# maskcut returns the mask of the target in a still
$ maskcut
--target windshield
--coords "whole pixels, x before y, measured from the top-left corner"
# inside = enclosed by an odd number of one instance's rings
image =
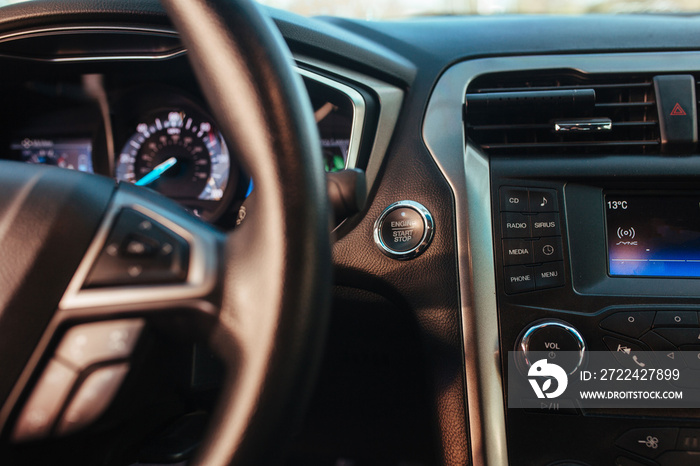
[[[683,14],[696,13],[700,10],[700,5],[697,0],[566,0],[560,1],[542,0],[346,0],[258,0],[260,3],[306,16],[334,16],[365,19],[394,19],[421,16],[517,14],[550,14],[639,13]],[[0,6],[27,1],[32,0],[0,0]]]
[[[459,15],[478,14],[482,15],[501,14],[576,14],[599,13],[660,13],[671,14],[696,12],[700,9],[700,5],[697,0],[573,0],[567,1],[533,0],[353,0],[258,0],[263,4],[290,11],[306,16],[325,15],[367,19],[401,18],[417,16],[442,15]]]

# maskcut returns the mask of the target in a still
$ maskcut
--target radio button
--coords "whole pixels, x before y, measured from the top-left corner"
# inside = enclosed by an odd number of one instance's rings
[[[540,289],[553,288],[565,285],[564,268],[563,262],[559,261],[542,265],[534,268],[536,289]]]
[[[698,314],[694,311],[658,311],[654,320],[654,327],[697,327],[699,323],[698,320]]]
[[[560,218],[558,213],[541,213],[531,217],[531,228],[532,234],[530,235],[534,237],[553,236],[557,236],[561,234]]]
[[[563,260],[562,242],[561,237],[551,237],[549,238],[542,238],[533,242],[531,247],[534,251],[534,262],[538,263],[541,262],[546,262],[559,261]]]
[[[535,281],[534,270],[535,269],[521,266],[517,266],[513,267],[507,267],[504,269],[505,281],[505,290],[507,294],[512,294],[533,291],[535,288]]]
[[[500,190],[500,203],[501,211],[516,212],[525,212],[529,210],[529,199],[528,190],[524,188],[510,187],[502,187]]]
[[[504,213],[501,218],[502,222],[502,238],[527,238],[532,236],[532,220],[533,216],[528,216],[518,213]]]
[[[604,319],[600,324],[601,328],[630,337],[635,338],[639,337],[650,329],[654,320],[655,311],[631,311],[629,312],[618,312]]]
[[[530,205],[529,212],[559,212],[556,192],[555,190],[534,190],[530,189]]]
[[[513,265],[529,264],[533,262],[533,243],[530,241],[509,239],[511,240],[503,240],[503,245],[504,263],[506,266]]]

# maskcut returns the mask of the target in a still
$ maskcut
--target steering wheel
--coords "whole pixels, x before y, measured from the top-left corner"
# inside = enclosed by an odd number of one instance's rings
[[[212,466],[235,464],[266,464],[265,455],[274,452],[302,406],[321,350],[327,320],[331,270],[328,207],[320,146],[311,107],[300,79],[291,69],[291,56],[276,28],[250,0],[162,0],[185,46],[199,83],[225,137],[242,164],[255,181],[255,191],[248,200],[246,220],[228,235],[193,217],[176,204],[145,189],[93,175],[61,169],[0,161],[0,341],[0,420],[6,441],[19,442],[59,437],[87,426],[103,412],[129,370],[128,360],[144,327],[153,319],[167,319],[174,311],[190,332],[205,339],[227,369],[218,404],[193,464]]]

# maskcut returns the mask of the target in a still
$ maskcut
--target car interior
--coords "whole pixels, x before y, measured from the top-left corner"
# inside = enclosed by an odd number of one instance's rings
[[[0,465],[84,465],[495,466],[700,465],[700,408],[592,407],[569,395],[544,401],[542,393],[515,394],[508,389],[516,377],[549,362],[560,363],[572,378],[598,353],[612,354],[621,366],[633,369],[668,366],[692,380],[700,371],[700,161],[698,139],[699,18],[693,14],[426,16],[391,21],[302,15],[245,0],[37,0],[0,7],[0,280]],[[692,398],[700,386],[686,382],[684,394]]]

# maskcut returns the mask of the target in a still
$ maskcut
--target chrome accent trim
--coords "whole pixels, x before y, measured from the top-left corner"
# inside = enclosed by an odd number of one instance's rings
[[[375,243],[384,254],[394,259],[401,260],[407,260],[415,258],[424,252],[429,246],[433,238],[435,225],[432,214],[422,205],[414,201],[405,200],[394,203],[388,206],[376,220],[374,226],[373,235]],[[381,235],[381,227],[384,220],[388,214],[397,209],[403,207],[410,208],[419,213],[422,219],[424,228],[423,234],[420,241],[415,247],[410,250],[402,252],[398,252],[388,247],[384,242]]]
[[[353,109],[353,115],[351,127],[351,135],[348,150],[348,154],[345,166],[346,169],[356,167],[359,154],[359,149],[361,144],[366,113],[366,104],[364,99],[358,91],[344,84],[298,66],[293,67],[301,76],[306,77],[326,86],[334,89],[344,94],[350,99]]]
[[[554,131],[563,133],[570,132],[589,132],[612,131],[612,121],[608,118],[596,118],[592,119],[564,120],[554,121]]]
[[[304,56],[295,56],[296,61],[300,64],[328,71],[330,73],[340,76],[351,82],[357,83],[371,90],[379,98],[379,111],[377,127],[367,166],[365,170],[367,183],[367,194],[371,191],[372,187],[378,176],[385,155],[395,128],[403,102],[404,92],[399,88],[355,71],[334,65]]]
[[[504,57],[479,59],[458,63],[447,69],[437,82],[427,106],[423,124],[423,139],[437,165],[447,180],[455,196],[457,246],[460,295],[462,311],[466,372],[468,413],[473,466],[507,465],[504,401],[500,361],[494,254],[492,237],[489,157],[467,143],[463,123],[463,109],[468,84],[478,76],[494,72],[523,71],[570,68],[589,73],[674,72],[687,72],[698,68],[700,53],[696,52],[644,53],[567,55]]]
[[[41,28],[11,33],[0,36],[0,43],[25,38],[68,34],[73,33],[107,33],[114,32],[140,34],[150,34],[174,37],[180,37],[173,29],[129,26],[95,25],[93,26],[74,26]],[[165,60],[184,55],[188,51],[183,47],[172,51],[159,53],[126,55],[84,56],[56,58],[16,57],[33,61],[61,63],[101,61],[117,61],[128,60],[132,61],[151,60]]]
[[[99,307],[157,304],[162,305],[167,303],[199,298],[208,294],[213,290],[216,284],[217,259],[216,254],[216,241],[212,233],[206,234],[193,234],[189,231],[199,231],[202,227],[193,220],[189,220],[184,214],[175,222],[166,210],[130,192],[119,188],[95,237],[59,304],[59,310],[72,310]],[[190,247],[190,260],[186,283],[180,284],[107,287],[103,288],[81,289],[89,272],[103,249],[116,217],[123,208],[131,208],[147,216],[186,240]]]
[[[525,332],[520,339],[519,348],[523,353],[524,362],[527,367],[531,366],[531,362],[528,358],[530,339],[535,332],[540,329],[553,326],[562,328],[567,332],[573,335],[578,344],[579,360],[575,368],[569,372],[569,376],[573,374],[580,368],[584,361],[587,349],[585,341],[579,332],[573,326],[563,321],[549,320],[530,326]]]

